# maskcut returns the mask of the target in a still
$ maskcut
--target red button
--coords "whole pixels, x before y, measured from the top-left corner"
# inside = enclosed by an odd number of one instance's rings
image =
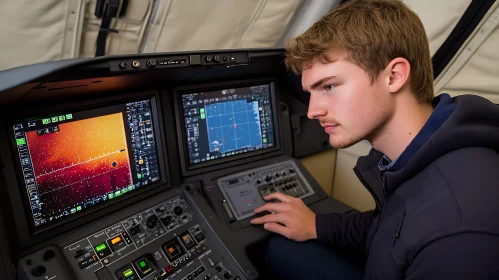
[[[170,272],[174,269],[169,265],[167,266],[166,267],[167,272]]]

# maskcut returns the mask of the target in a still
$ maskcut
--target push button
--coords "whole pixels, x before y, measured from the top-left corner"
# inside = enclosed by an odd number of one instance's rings
[[[187,249],[189,249],[196,245],[196,244],[189,233],[187,232],[182,235],[181,236],[182,243],[184,244]]]
[[[95,247],[95,251],[99,257],[100,259],[104,258],[108,256],[112,253],[111,251],[106,244],[107,243],[104,243],[100,244]]]
[[[195,237],[195,239],[198,241],[196,242],[200,242],[205,239],[205,237],[203,233],[198,233]]]
[[[137,280],[139,279],[136,273],[133,269],[131,265],[128,265],[120,269],[115,273],[119,280]]]
[[[182,249],[180,245],[176,239],[162,246],[163,249],[166,255],[170,262],[171,262],[175,260],[180,257],[183,253]]]
[[[118,236],[112,239],[111,240],[111,244],[114,245],[118,244],[122,242],[121,236]]]
[[[123,239],[121,235],[118,235],[108,240],[108,243],[114,252],[115,252],[127,246]]]
[[[155,271],[156,267],[153,260],[152,261],[152,256],[148,255],[141,257],[132,263],[141,278],[143,278],[149,275]]]
[[[145,259],[142,260],[138,262],[139,271],[140,271],[142,275],[145,275],[149,274],[152,270],[152,269],[149,265]]]
[[[137,279],[137,277],[135,273],[131,267],[122,272],[122,274],[125,278],[127,280],[132,280]]]

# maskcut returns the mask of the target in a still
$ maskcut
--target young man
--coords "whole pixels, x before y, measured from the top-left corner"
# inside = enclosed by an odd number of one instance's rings
[[[452,98],[445,93],[434,98],[432,65],[428,42],[423,25],[418,16],[399,1],[366,0],[360,1],[350,0],[324,17],[303,34],[292,41],[287,48],[286,65],[301,75],[303,88],[310,93],[308,117],[318,120],[330,137],[330,144],[336,148],[345,148],[365,139],[374,146],[369,155],[359,158],[354,171],[374,198],[377,207],[374,211],[339,214],[317,215],[307,208],[301,200],[278,193],[271,195],[265,199],[278,199],[282,203],[268,203],[254,212],[270,211],[274,213],[251,220],[255,224],[263,224],[265,229],[286,237],[270,239],[267,260],[272,271],[286,279],[499,279],[499,153],[499,108],[494,104],[478,96],[463,96]],[[362,250],[367,260],[364,272],[339,255],[335,249]]]

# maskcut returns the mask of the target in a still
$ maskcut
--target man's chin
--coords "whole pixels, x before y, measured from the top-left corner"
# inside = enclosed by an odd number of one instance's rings
[[[329,141],[330,146],[336,149],[343,149],[348,148],[354,145],[359,142],[352,139],[341,138],[330,136]]]

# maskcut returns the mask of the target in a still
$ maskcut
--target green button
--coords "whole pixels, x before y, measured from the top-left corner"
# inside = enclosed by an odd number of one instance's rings
[[[123,274],[124,276],[128,278],[128,277],[133,275],[134,273],[132,269],[130,268],[126,270],[123,272]]]
[[[99,245],[95,248],[97,253],[98,253],[106,249],[107,247],[105,243],[103,243]]]
[[[22,145],[26,144],[26,142],[25,138],[18,138],[17,140],[16,138],[17,145]]]
[[[143,268],[145,268],[147,266],[145,261],[142,261],[138,264]]]

